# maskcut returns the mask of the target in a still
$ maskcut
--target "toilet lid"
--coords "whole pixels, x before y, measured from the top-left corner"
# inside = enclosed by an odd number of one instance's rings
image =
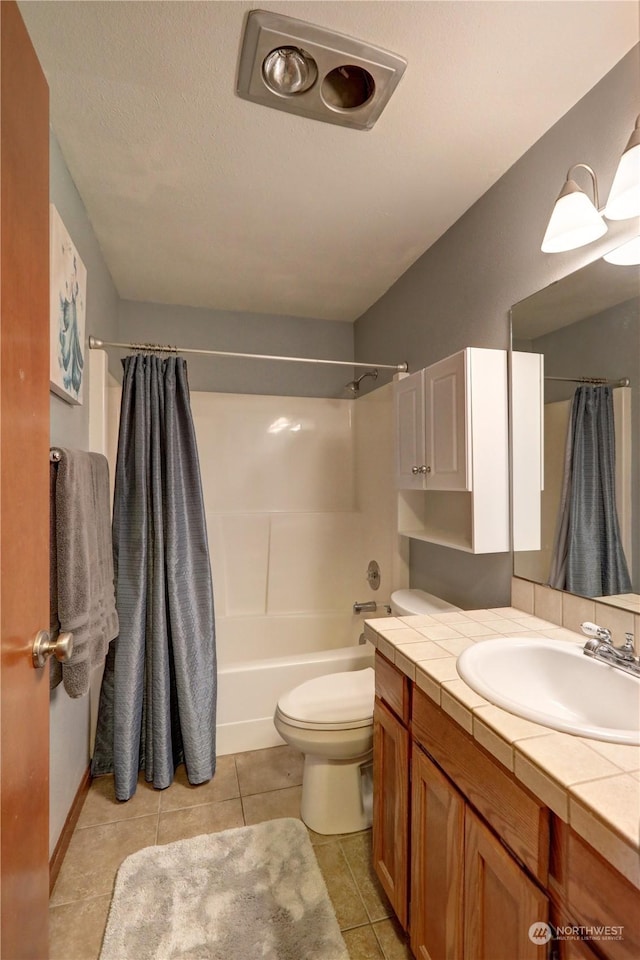
[[[399,615],[415,615],[434,614],[448,612],[459,612],[460,608],[438,597],[418,589],[402,589],[391,593],[392,610],[396,608]]]
[[[303,683],[281,696],[278,702],[278,709],[283,716],[307,724],[347,724],[368,722],[372,720],[375,692],[374,671],[371,667],[361,670],[330,674],[314,678]]]

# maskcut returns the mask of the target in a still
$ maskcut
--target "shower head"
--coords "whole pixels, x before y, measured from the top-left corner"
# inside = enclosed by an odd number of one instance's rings
[[[358,378],[349,382],[349,383],[345,385],[345,390],[347,390],[355,396],[357,396],[360,390],[360,382],[367,377],[371,377],[375,381],[378,376],[378,369],[376,368],[371,371],[367,371]]]

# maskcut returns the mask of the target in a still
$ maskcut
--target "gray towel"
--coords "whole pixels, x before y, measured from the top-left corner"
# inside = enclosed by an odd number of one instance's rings
[[[74,699],[89,692],[91,671],[106,655],[110,641],[114,639],[119,629],[115,601],[110,514],[108,464],[105,457],[99,454],[62,449],[55,484],[55,528],[57,607],[57,619],[60,631],[71,631],[74,636],[74,650],[70,661],[62,665],[62,677],[66,692]]]

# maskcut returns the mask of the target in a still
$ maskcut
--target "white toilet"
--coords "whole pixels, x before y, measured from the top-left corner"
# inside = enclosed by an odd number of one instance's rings
[[[437,614],[448,612],[460,612],[461,608],[457,607],[438,597],[418,589],[403,589],[391,593],[391,608],[392,616],[405,616],[414,615]]]
[[[360,831],[371,825],[372,815],[371,767],[373,738],[374,669],[367,669],[324,675],[305,682],[279,697],[273,723],[281,737],[304,754],[303,784],[301,807],[302,820],[315,832],[327,835]],[[460,609],[432,595],[419,590],[400,590],[391,594],[391,615],[398,616],[456,611]]]

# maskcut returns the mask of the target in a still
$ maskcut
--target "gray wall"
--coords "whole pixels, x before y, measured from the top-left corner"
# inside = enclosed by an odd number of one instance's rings
[[[247,353],[353,360],[353,325],[349,323],[282,316],[230,312],[144,302],[120,301],[119,339],[124,342],[146,342]],[[353,368],[229,358],[202,357],[186,355],[191,390],[256,394],[327,397],[345,397],[344,386],[354,375]]]
[[[86,335],[99,333],[106,338],[115,338],[117,330],[117,311],[118,297],[81,199],[70,176],[55,136],[50,134],[50,195],[87,269],[87,298]],[[50,708],[50,852],[54,849],[80,782],[87,768],[89,756],[89,697],[71,700],[60,685],[52,692]],[[51,444],[88,450],[89,436],[89,413],[88,400],[89,372],[85,353],[84,384],[84,404],[74,407],[51,393],[50,408]]]
[[[407,360],[414,371],[467,346],[508,348],[510,306],[601,255],[629,230],[626,224],[609,223],[609,234],[592,245],[563,254],[541,254],[540,245],[552,207],[569,167],[578,161],[590,164],[597,173],[602,197],[607,197],[619,157],[634,126],[640,89],[639,45],[531,148],[483,197],[434,244],[355,324],[355,359],[374,356],[381,361]],[[410,557],[411,583],[465,607],[507,604],[512,561],[508,554],[476,556],[412,540]]]
[[[569,376],[577,374],[617,379],[628,376],[632,386],[632,421],[634,441],[640,434],[640,301],[636,298],[531,341],[533,351],[545,355],[545,373],[549,376]],[[640,592],[640,479],[640,443],[634,442],[632,452],[632,503],[635,507],[633,519],[632,554],[633,583],[636,592]],[[575,384],[545,382],[545,402],[571,398],[575,390]]]

